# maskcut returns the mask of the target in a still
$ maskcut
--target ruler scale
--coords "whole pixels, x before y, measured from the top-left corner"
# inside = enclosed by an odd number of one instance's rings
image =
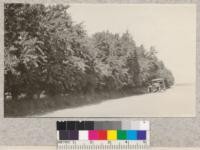
[[[147,149],[150,144],[150,127],[148,121],[57,121],[57,150],[124,150],[132,150],[130,149],[140,150]]]

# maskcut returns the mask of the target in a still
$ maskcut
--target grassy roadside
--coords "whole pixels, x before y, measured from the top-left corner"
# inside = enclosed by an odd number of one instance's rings
[[[138,88],[138,89],[122,91],[102,92],[100,92],[92,94],[85,94],[87,95],[80,94],[63,96],[59,95],[52,97],[45,97],[38,100],[33,99],[31,100],[26,98],[20,99],[16,101],[10,100],[5,100],[4,103],[4,117],[23,117],[35,115],[38,115],[53,111],[62,109],[78,107],[86,105],[94,104],[102,102],[111,99],[115,99],[133,95],[144,94],[146,89],[142,88]]]

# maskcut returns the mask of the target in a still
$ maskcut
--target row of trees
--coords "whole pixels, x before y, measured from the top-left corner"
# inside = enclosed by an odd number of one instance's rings
[[[42,91],[51,96],[65,93],[69,94],[76,93],[93,93],[97,91],[111,91],[124,90],[127,88],[133,88],[146,86],[149,81],[154,78],[160,77],[164,78],[168,87],[173,86],[174,79],[172,74],[156,56],[156,50],[152,47],[147,51],[142,45],[138,47],[130,34],[127,32],[122,35],[105,32],[99,32],[89,37],[81,24],[75,24],[68,12],[68,6],[57,5],[47,6],[36,4],[4,4],[5,21],[4,19],[5,33],[4,39],[5,41],[4,58],[5,70],[5,93],[11,93],[13,99],[17,99],[20,94],[24,94],[31,99],[36,94],[39,96]]]

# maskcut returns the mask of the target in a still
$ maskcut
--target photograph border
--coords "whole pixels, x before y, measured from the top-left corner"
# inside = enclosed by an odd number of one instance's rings
[[[196,117],[183,117],[179,118],[175,117],[174,118],[168,117],[162,118],[158,117],[148,118],[143,117],[137,118],[128,117],[124,118],[110,117],[102,118],[104,117],[97,117],[87,118],[83,117],[75,118],[19,118],[4,118],[4,108],[0,109],[0,145],[54,145],[56,141],[55,140],[55,124],[56,120],[67,120],[71,119],[76,120],[128,120],[151,120],[151,146],[173,146],[192,147],[200,146],[200,136],[200,105],[199,101],[200,93],[197,91],[200,90],[199,84],[200,82],[199,74],[200,70],[199,66],[200,62],[199,56],[200,40],[200,2],[193,0],[179,0],[181,1],[173,0],[115,0],[94,0],[96,1],[88,0],[72,0],[68,1],[60,0],[49,0],[41,1],[37,0],[33,0],[29,3],[92,3],[96,4],[99,3],[120,3],[143,4],[153,4],[151,3],[160,4],[197,4],[197,39],[196,43],[197,47],[196,56],[196,96],[197,97],[196,104]],[[0,71],[1,71],[0,83],[4,82],[3,67],[4,62],[3,61],[4,56],[3,49],[3,42],[4,44],[3,35],[4,37],[3,31],[4,27],[3,22],[3,4],[1,1],[0,6],[0,32],[1,35],[0,40],[0,45],[2,52],[0,53],[1,67]],[[4,0],[4,3],[28,3],[30,2],[27,0]],[[3,99],[3,84],[1,84],[0,87],[2,96],[0,98],[0,106],[3,107],[4,106]],[[20,137],[13,140],[9,140],[14,136],[18,136]],[[20,129],[23,129],[23,135],[20,135]],[[29,136],[32,138],[26,138]],[[176,134],[173,133],[176,132]],[[32,133],[32,135],[29,134]]]

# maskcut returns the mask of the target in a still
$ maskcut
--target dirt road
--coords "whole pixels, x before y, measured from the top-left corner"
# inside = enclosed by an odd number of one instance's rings
[[[194,86],[188,85],[178,85],[180,86],[175,86],[169,89],[164,92],[148,94],[128,97],[118,99],[108,100],[104,102],[97,104],[84,106],[75,108],[65,109],[48,113],[38,117],[190,117],[195,115],[195,90]]]

